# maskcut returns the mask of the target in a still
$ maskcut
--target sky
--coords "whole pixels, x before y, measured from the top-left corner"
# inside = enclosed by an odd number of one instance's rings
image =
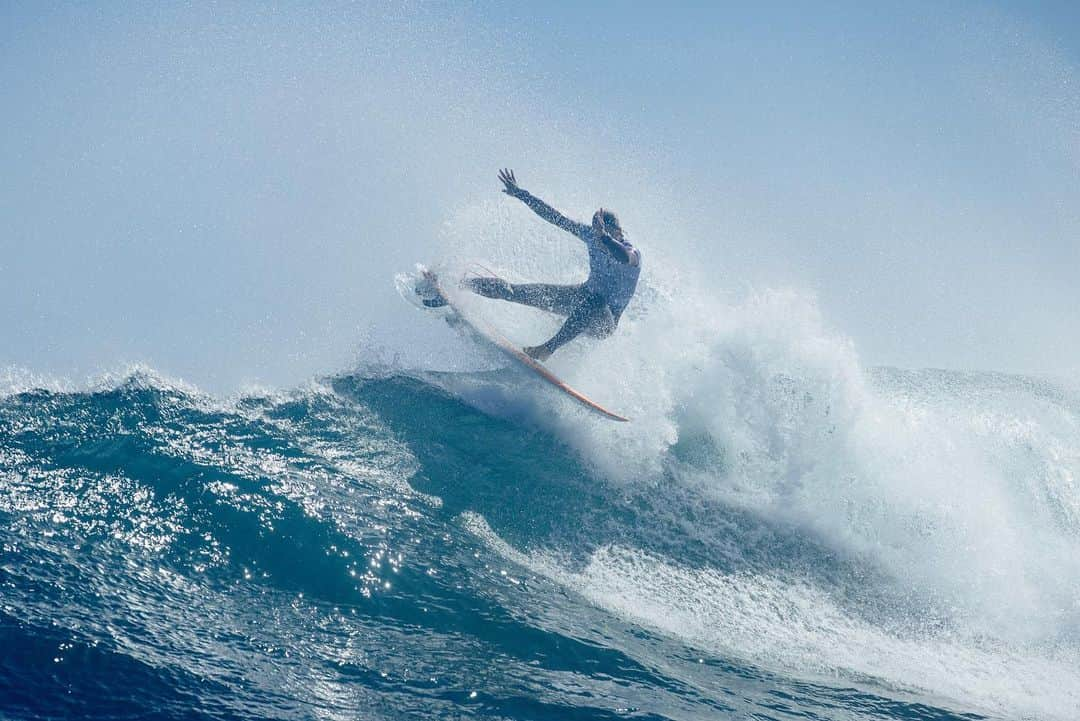
[[[513,166],[523,186],[583,219],[599,205],[616,209],[658,281],[694,274],[721,297],[789,286],[815,296],[828,323],[852,341],[866,365],[975,369],[1070,377],[1080,370],[1080,12],[1070,3],[751,3],[321,3],[8,3],[0,4],[0,163],[0,369],[78,379],[140,363],[221,394],[251,383],[285,387],[348,368],[367,352],[395,353],[425,341],[412,312],[393,291],[393,276],[418,262],[453,254],[464,232],[498,243],[521,223],[507,225],[495,171]]]

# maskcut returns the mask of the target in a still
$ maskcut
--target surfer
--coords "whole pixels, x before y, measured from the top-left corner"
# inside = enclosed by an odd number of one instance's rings
[[[503,192],[522,201],[543,219],[575,235],[585,243],[589,257],[589,275],[585,282],[577,285],[532,284],[511,284],[498,277],[471,278],[466,284],[472,291],[483,296],[527,305],[565,316],[566,321],[557,333],[544,344],[522,349],[526,354],[539,361],[547,360],[557,349],[583,333],[596,338],[605,338],[613,333],[623,311],[635,292],[641,265],[641,253],[626,240],[616,215],[602,207],[594,213],[591,226],[571,220],[519,186],[512,170],[504,169],[499,172],[499,179],[505,186]]]

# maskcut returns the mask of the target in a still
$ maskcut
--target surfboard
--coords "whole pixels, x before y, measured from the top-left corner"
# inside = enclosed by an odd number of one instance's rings
[[[421,306],[428,308],[446,308],[449,313],[447,320],[451,325],[464,324],[473,334],[502,352],[515,362],[532,372],[538,377],[591,412],[613,421],[628,422],[629,419],[606,408],[568,384],[541,363],[527,355],[494,327],[480,319],[468,316],[443,289],[436,274],[420,266],[421,279],[430,286],[429,297],[421,299]],[[413,288],[417,296],[423,295],[420,288]]]

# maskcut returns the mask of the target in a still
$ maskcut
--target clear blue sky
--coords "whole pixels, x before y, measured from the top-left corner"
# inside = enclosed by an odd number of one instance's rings
[[[0,366],[77,377],[138,361],[221,392],[249,380],[285,385],[346,367],[365,337],[390,345],[409,342],[411,316],[392,290],[391,275],[438,251],[441,230],[481,202],[497,202],[495,168],[512,165],[525,186],[580,215],[601,203],[617,209],[656,269],[685,267],[713,277],[718,293],[788,285],[816,293],[828,323],[850,337],[868,364],[973,368],[1067,375],[1080,370],[1080,17],[1076,4],[912,3],[649,4],[335,3],[238,3],[56,4],[8,1],[0,9],[0,162]]]

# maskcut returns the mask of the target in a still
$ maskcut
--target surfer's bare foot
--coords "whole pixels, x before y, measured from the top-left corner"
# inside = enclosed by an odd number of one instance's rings
[[[475,293],[485,297],[504,300],[509,298],[513,292],[512,286],[503,279],[495,277],[479,277],[469,279],[464,283],[468,288]]]
[[[548,360],[552,354],[552,351],[542,344],[541,346],[529,347],[522,348],[524,353],[535,360],[542,362]]]

